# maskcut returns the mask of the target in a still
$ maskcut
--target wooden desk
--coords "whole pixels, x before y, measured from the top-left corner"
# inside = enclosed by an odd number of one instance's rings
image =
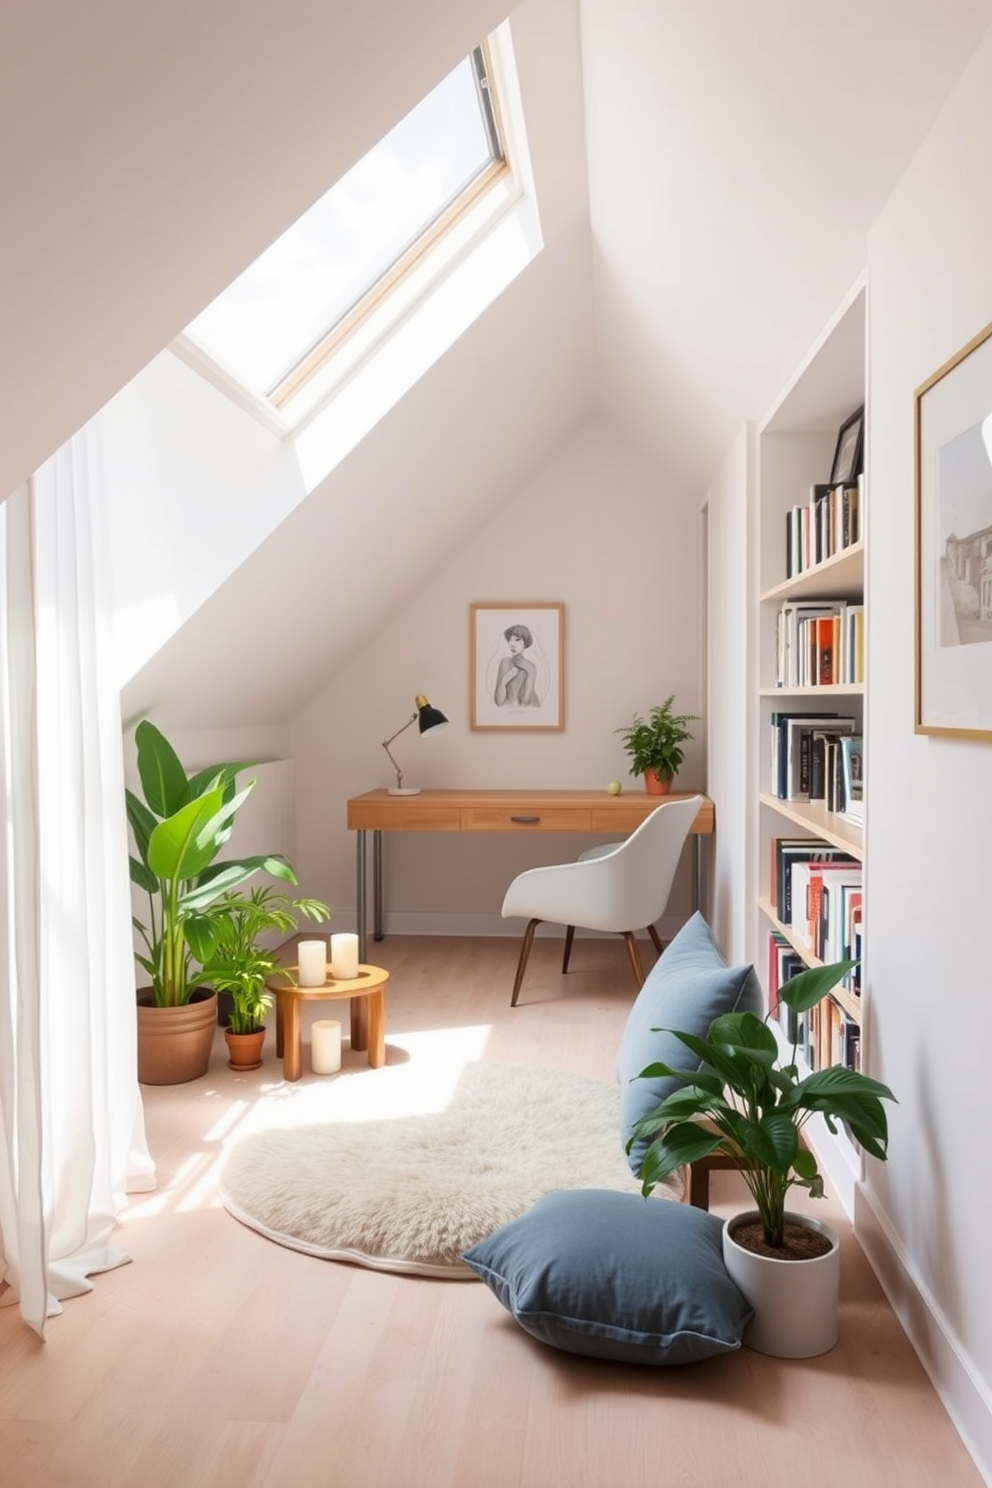
[[[523,835],[557,832],[628,835],[665,799],[683,799],[699,792],[673,792],[670,797],[653,796],[640,789],[610,797],[604,790],[425,790],[413,796],[396,796],[379,788],[347,800],[347,828],[356,832],[356,906],[360,961],[366,960],[367,831],[373,832],[373,939],[382,941],[382,831],[459,832],[511,832]],[[700,908],[702,900],[702,874],[699,839],[714,832],[714,805],[707,797],[702,797],[702,805],[690,830],[693,853],[693,907]]]

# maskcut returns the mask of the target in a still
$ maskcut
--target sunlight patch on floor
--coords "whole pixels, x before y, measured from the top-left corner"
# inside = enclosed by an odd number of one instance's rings
[[[492,1030],[489,1024],[404,1032],[390,1031],[387,1041],[387,1064],[379,1069],[349,1063],[337,1076],[305,1075],[300,1081],[266,1080],[252,1087],[239,1082],[236,1095],[219,1083],[199,1094],[205,1126],[195,1151],[187,1155],[163,1186],[144,1197],[134,1196],[120,1219],[124,1224],[168,1212],[187,1213],[220,1206],[217,1187],[226,1149],[247,1134],[274,1128],[329,1122],[350,1123],[442,1112],[450,1105],[466,1065],[484,1058]]]

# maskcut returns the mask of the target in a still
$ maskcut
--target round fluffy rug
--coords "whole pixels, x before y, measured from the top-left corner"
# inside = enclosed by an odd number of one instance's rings
[[[221,1177],[221,1198],[233,1217],[282,1245],[325,1258],[429,1276],[472,1279],[476,1276],[459,1257],[466,1248],[525,1212],[539,1197],[553,1190],[597,1187],[639,1192],[619,1141],[619,1095],[615,1085],[551,1068],[484,1061],[466,1065],[447,1107],[441,1112],[378,1120],[338,1120],[247,1135],[229,1151]],[[681,1198],[682,1184],[674,1178],[660,1197]]]

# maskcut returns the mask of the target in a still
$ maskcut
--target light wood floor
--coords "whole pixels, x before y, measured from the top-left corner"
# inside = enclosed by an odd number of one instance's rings
[[[187,1086],[144,1090],[149,1142],[160,1172],[158,1192],[133,1200],[118,1234],[134,1263],[94,1279],[93,1293],[69,1302],[42,1346],[12,1308],[0,1309],[0,1483],[5,1488],[277,1488],[545,1488],[546,1484],[584,1487],[835,1488],[981,1488],[981,1482],[836,1207],[828,1201],[815,1210],[843,1230],[841,1343],[828,1355],[811,1361],[781,1363],[747,1351],[675,1370],[602,1365],[542,1347],[520,1331],[482,1284],[397,1277],[307,1257],[279,1247],[237,1224],[217,1203],[214,1177],[221,1146],[258,1100],[315,1098],[316,1076],[285,1087],[270,1031],[262,1070],[238,1078],[229,1071],[219,1036],[208,1077]],[[392,972],[387,994],[387,1063],[417,1058],[431,1046],[453,1059],[478,1057],[542,1062],[610,1079],[620,1033],[633,993],[621,942],[579,941],[567,979],[556,970],[559,942],[538,940],[517,1010],[508,1008],[516,942],[389,938],[371,953]],[[714,1210],[730,1213],[746,1193],[735,1174],[716,1179]],[[345,1070],[365,1064],[345,1046]]]

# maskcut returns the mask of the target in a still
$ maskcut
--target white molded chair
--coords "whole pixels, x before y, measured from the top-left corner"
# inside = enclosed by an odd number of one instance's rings
[[[566,925],[562,972],[567,972],[575,927],[618,933],[624,937],[638,986],[645,980],[633,932],[646,927],[659,954],[662,946],[654,925],[666,906],[686,837],[703,802],[700,796],[661,803],[625,841],[590,849],[573,862],[530,869],[514,878],[505,895],[501,916],[528,918],[510,1004],[515,1007],[537,925],[545,920]]]

